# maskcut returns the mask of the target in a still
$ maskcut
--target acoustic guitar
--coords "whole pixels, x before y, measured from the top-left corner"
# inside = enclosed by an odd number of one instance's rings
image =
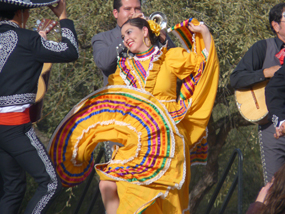
[[[43,103],[43,98],[47,90],[50,73],[52,65],[52,63],[44,63],[38,82],[38,86],[36,96],[35,104],[33,104],[30,108],[30,116],[31,122],[36,122],[41,119]],[[45,31],[46,34],[50,32],[57,24],[58,22],[48,19],[43,19],[40,23],[37,29],[38,33],[40,31]]]
[[[236,104],[240,113],[246,120],[255,124],[259,124],[260,125],[265,124],[269,121],[267,120],[268,110],[266,105],[265,96],[265,86],[267,85],[268,81],[263,81],[265,82],[261,82],[254,85],[249,89],[245,89],[237,90],[235,92],[235,96]]]

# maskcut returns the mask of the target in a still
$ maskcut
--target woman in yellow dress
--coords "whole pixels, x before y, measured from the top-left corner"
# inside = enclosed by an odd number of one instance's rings
[[[135,18],[127,21],[121,28],[122,37],[125,45],[135,56],[124,58],[119,58],[116,72],[109,77],[109,85],[91,94],[74,107],[58,127],[51,139],[49,152],[64,186],[70,186],[75,185],[83,181],[89,173],[93,162],[92,153],[97,144],[104,141],[111,141],[120,143],[125,146],[115,148],[111,159],[108,163],[97,164],[95,168],[100,177],[100,189],[105,207],[108,214],[119,213],[129,214],[134,213],[167,213],[172,214],[189,213],[188,196],[190,177],[190,150],[194,152],[198,148],[197,144],[205,145],[206,133],[206,128],[214,102],[218,84],[219,66],[213,40],[207,27],[194,19],[187,22],[190,35],[194,38],[193,51],[189,53],[184,48],[174,48],[167,50],[166,46],[159,48],[156,44],[160,31],[159,27],[154,23],[141,18]],[[179,101],[176,101],[176,77],[184,80]]]

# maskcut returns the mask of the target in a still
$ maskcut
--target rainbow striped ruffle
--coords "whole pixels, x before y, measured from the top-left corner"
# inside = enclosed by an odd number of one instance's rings
[[[179,134],[174,122],[171,118],[166,109],[150,94],[137,90],[133,90],[123,86],[109,86],[93,93],[82,101],[67,116],[61,123],[55,132],[50,142],[50,146],[49,153],[64,186],[73,186],[79,184],[87,177],[91,170],[93,165],[92,153],[96,145],[100,142],[109,140],[125,145],[119,149],[115,157],[110,163],[96,166],[97,171],[111,179],[125,181],[137,184],[150,184],[160,179],[169,186],[182,185],[184,156],[183,145],[183,141]],[[176,174],[171,180],[162,178],[166,171],[174,169]],[[178,147],[181,150],[179,155]]]

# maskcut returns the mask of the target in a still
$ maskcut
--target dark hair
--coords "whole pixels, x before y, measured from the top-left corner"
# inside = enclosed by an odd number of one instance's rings
[[[17,10],[9,11],[1,11],[0,9],[0,19],[1,21],[5,20],[9,20],[13,19]]]
[[[122,5],[122,0],[114,0],[113,3],[113,9],[116,9],[119,13],[120,8]],[[140,2],[141,5],[141,0],[139,0]]]
[[[285,3],[281,3],[276,5],[270,10],[269,15],[269,20],[270,26],[272,31],[276,34],[275,30],[273,28],[271,23],[273,22],[271,21],[274,21],[278,23],[279,24],[280,24],[282,17],[283,10],[285,7]]]
[[[132,18],[134,19],[129,19],[123,24],[121,28],[126,24],[130,24],[131,25],[140,28],[138,29],[143,29],[143,27],[147,27],[149,35],[149,38],[152,45],[156,44],[158,39],[159,38],[155,35],[156,34],[152,32],[148,23],[145,19],[141,18]]]
[[[264,201],[265,205],[265,208],[260,212],[263,214],[270,214],[272,213],[277,214],[281,214],[284,212],[285,208],[285,164],[283,164],[283,166],[274,174],[274,178],[273,183],[269,189]]]

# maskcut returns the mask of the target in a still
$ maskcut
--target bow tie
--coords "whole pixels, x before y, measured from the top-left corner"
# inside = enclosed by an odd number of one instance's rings
[[[285,48],[282,48],[275,56],[279,59],[280,63],[280,65],[283,65],[284,61],[285,53]]]

